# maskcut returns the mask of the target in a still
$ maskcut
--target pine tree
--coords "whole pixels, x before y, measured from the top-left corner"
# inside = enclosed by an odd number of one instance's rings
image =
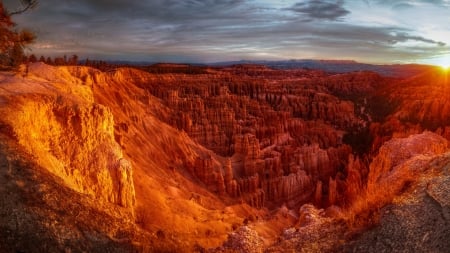
[[[76,65],[74,66],[78,65],[78,57],[75,53],[74,55],[72,55],[70,59],[68,64],[71,65]]]
[[[19,31],[15,29],[15,25],[10,16],[22,13],[35,6],[36,6],[37,2],[36,0],[22,0],[23,9],[13,12],[9,13],[5,8],[2,2],[0,0],[0,68],[9,69],[18,67],[26,58],[24,54],[24,50],[25,46],[31,43],[35,40],[35,35],[29,31],[25,30]]]
[[[44,62],[49,65],[53,65],[53,61],[52,61],[51,57],[47,57],[46,61]]]
[[[34,63],[37,62],[37,57],[33,54],[31,54],[28,59],[28,60],[30,63]]]

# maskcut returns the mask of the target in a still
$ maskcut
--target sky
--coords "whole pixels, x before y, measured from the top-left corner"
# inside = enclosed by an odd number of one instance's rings
[[[158,62],[212,62],[246,60],[330,59],[341,60],[353,60],[370,63],[425,63],[443,65],[450,65],[450,0],[264,0],[40,0],[36,9],[13,17],[19,28],[26,28],[36,33],[37,41],[29,48],[34,55],[57,56],[77,54],[80,58]],[[11,12],[19,8],[20,0],[3,0],[5,5]]]

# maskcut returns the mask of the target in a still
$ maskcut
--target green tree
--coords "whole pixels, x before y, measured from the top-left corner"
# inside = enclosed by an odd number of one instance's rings
[[[27,45],[34,42],[35,38],[34,34],[27,30],[20,30],[16,29],[16,24],[12,21],[11,16],[15,15],[20,14],[36,6],[38,0],[21,0],[22,5],[22,9],[17,10],[12,12],[8,12],[4,6],[2,1],[0,1],[0,68],[7,69],[15,68],[19,66],[23,61],[25,59],[24,50]]]

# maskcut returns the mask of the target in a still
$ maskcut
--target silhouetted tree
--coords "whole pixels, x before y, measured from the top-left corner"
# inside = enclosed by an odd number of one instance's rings
[[[10,16],[22,13],[36,6],[38,0],[21,0],[22,6],[23,8],[13,12],[9,12],[4,8],[3,4],[0,0],[0,68],[14,68],[21,64],[25,58],[24,51],[25,46],[31,43],[35,40],[34,34],[29,31],[25,30],[17,31],[19,30],[14,29],[15,25]]]
[[[66,63],[65,59],[62,57],[55,57],[54,60],[54,65],[61,66],[61,65],[65,65]]]
[[[32,63],[37,62],[37,57],[33,54],[31,54],[28,59],[29,62]]]
[[[45,58],[46,57],[42,56],[39,58],[39,62],[44,62],[45,64]]]
[[[71,65],[78,65],[78,57],[75,53],[74,56],[73,54],[69,60],[68,64]]]

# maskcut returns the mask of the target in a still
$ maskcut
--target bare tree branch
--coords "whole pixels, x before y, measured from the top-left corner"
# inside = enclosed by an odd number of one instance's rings
[[[36,0],[21,0],[21,1],[23,8],[19,10],[9,13],[10,17],[11,16],[23,13],[30,9],[32,9],[36,7],[38,3],[38,1]]]

